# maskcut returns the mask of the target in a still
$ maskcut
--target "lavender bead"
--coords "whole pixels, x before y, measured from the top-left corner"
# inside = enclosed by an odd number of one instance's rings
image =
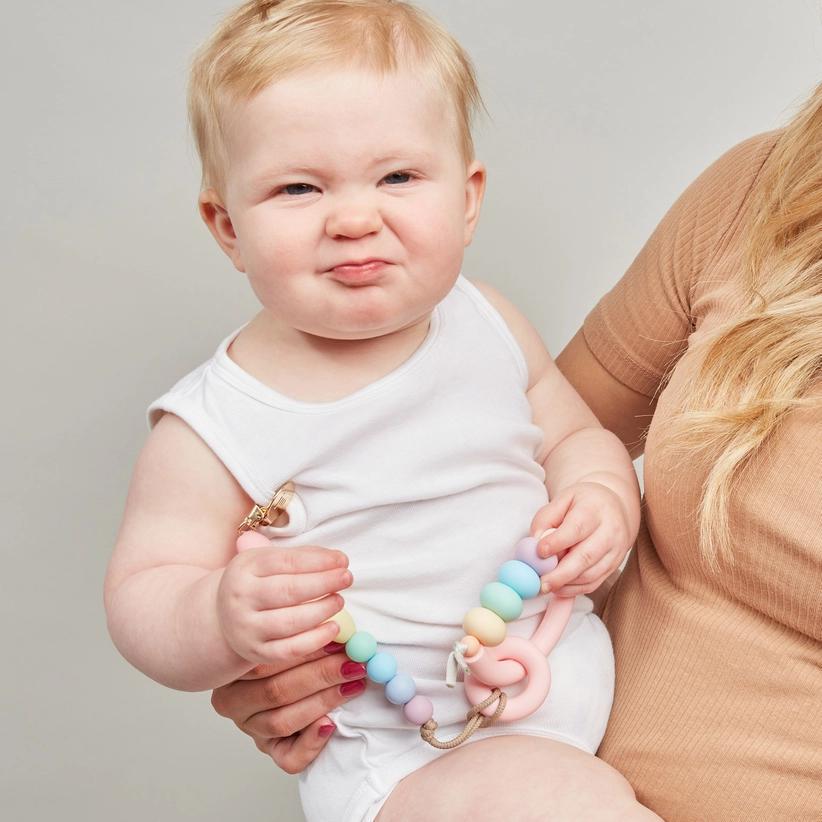
[[[548,573],[556,568],[557,564],[557,559],[554,555],[544,558],[537,555],[536,551],[538,540],[532,537],[526,537],[518,542],[515,549],[515,558],[525,563],[531,567],[541,576]]]
[[[385,686],[385,695],[388,700],[394,704],[400,705],[404,705],[410,701],[416,694],[416,686],[412,677],[406,674],[399,673],[390,680]]]
[[[403,711],[407,720],[413,724],[422,726],[431,719],[433,715],[433,705],[430,699],[421,695],[417,695],[404,705]]]

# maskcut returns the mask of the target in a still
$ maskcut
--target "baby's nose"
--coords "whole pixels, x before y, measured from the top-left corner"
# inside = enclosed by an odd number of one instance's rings
[[[326,221],[326,233],[332,238],[343,238],[356,239],[377,232],[382,228],[383,222],[379,211],[375,204],[362,200],[349,199],[338,203]]]

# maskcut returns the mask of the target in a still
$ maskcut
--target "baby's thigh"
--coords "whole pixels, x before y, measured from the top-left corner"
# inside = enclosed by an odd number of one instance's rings
[[[389,797],[378,816],[378,822],[431,822],[460,819],[486,820],[507,819],[520,821],[587,822],[649,822],[660,818],[636,802],[633,790],[625,778],[602,760],[569,745],[544,738],[524,736],[501,736],[464,745],[442,756],[402,780]]]

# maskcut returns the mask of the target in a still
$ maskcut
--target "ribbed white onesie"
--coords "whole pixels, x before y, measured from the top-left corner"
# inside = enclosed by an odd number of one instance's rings
[[[149,407],[152,423],[166,410],[180,416],[201,436],[256,503],[265,505],[279,486],[291,479],[296,487],[288,526],[262,530],[285,548],[311,544],[340,548],[349,556],[355,584],[345,592],[346,606],[360,629],[373,633],[382,649],[396,655],[400,670],[414,677],[419,692],[433,699],[440,738],[449,738],[460,730],[467,708],[461,685],[451,690],[444,685],[445,664],[453,643],[462,636],[461,620],[528,530],[534,512],[547,501],[543,470],[534,459],[542,440],[526,396],[528,377],[523,354],[502,318],[474,286],[462,277],[434,311],[426,339],[410,358],[390,374],[339,401],[309,404],[283,396],[245,373],[226,353],[233,335],[223,342],[213,358],[195,370]],[[386,702],[382,686],[371,683],[366,692],[334,713],[338,729],[320,756],[300,777],[301,798],[308,822],[356,822],[373,819],[397,781],[441,754],[421,740],[418,729],[404,720],[401,708]],[[480,731],[472,739],[515,732],[551,737],[594,753],[604,732],[613,694],[613,660],[609,638],[586,597],[579,598],[565,635],[550,656],[553,681],[547,701],[532,717]],[[531,635],[546,604],[542,597],[526,602],[522,618],[508,625],[510,635]]]

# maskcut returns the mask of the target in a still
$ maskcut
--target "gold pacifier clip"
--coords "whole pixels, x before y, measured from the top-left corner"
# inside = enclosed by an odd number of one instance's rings
[[[238,533],[256,529],[261,526],[272,526],[282,514],[286,512],[289,504],[294,495],[295,487],[293,481],[288,481],[278,488],[268,505],[264,507],[255,504],[252,510],[238,527]]]

